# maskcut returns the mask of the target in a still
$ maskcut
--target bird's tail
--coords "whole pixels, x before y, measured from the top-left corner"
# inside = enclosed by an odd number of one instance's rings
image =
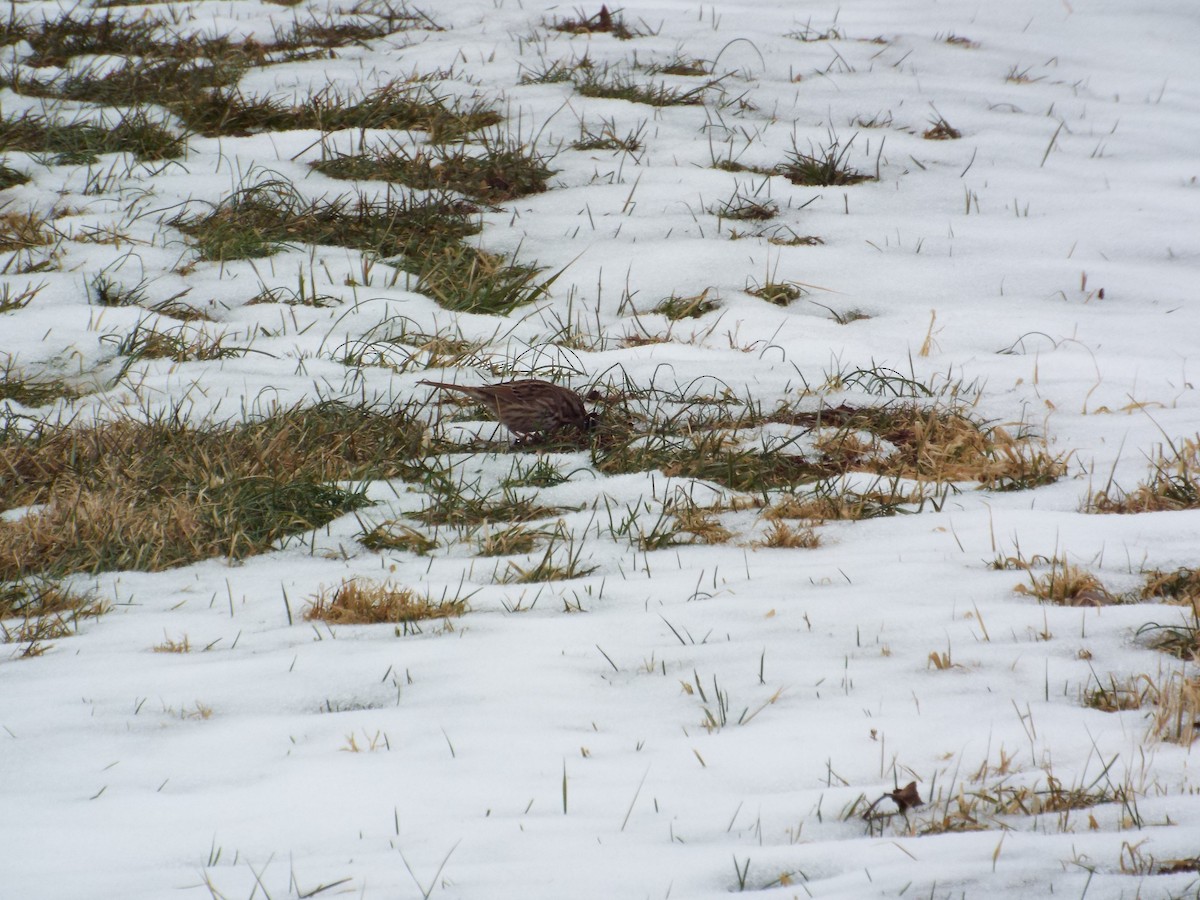
[[[426,385],[441,389],[445,389],[458,391],[466,393],[470,393],[475,389],[470,386],[427,380],[420,380],[418,384]]]

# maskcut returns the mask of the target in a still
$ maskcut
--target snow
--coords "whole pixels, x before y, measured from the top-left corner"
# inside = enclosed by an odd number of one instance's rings
[[[139,362],[134,379],[61,406],[82,419],[142,404],[220,418],[323,396],[405,398],[437,370],[346,369],[335,351],[407,321],[429,334],[456,326],[520,368],[565,362],[579,387],[610,379],[751,397],[766,409],[837,372],[886,366],[922,382],[978,384],[980,416],[1032,425],[1070,459],[1068,476],[1048,487],[1009,493],[965,489],[917,515],[820,525],[817,549],[763,549],[754,512],[723,513],[732,542],[643,552],[614,523],[643,506],[642,528],[680,488],[704,502],[713,491],[656,473],[601,477],[582,453],[550,457],[571,480],[535,496],[559,507],[591,576],[546,584],[499,583],[507,561],[478,557],[467,540],[423,556],[362,548],[355,515],[238,565],[212,560],[158,573],[120,572],[71,579],[114,605],[37,659],[0,658],[0,896],[19,898],[293,897],[336,883],[320,896],[508,898],[716,898],[743,888],[770,897],[1196,897],[1196,873],[1147,874],[1142,861],[1195,858],[1200,839],[1199,783],[1188,748],[1151,739],[1144,709],[1105,714],[1080,703],[1087,685],[1184,667],[1133,637],[1142,624],[1185,619],[1177,606],[1054,607],[1012,590],[1027,574],[991,568],[996,557],[1059,554],[1125,591],[1143,570],[1196,566],[1200,511],[1098,517],[1081,506],[1110,477],[1132,488],[1159,446],[1200,431],[1196,388],[1200,222],[1200,21],[1190,0],[971,3],[910,0],[626,2],[625,22],[654,34],[629,40],[551,32],[544,23],[580,10],[533,0],[458,0],[428,8],[445,31],[416,30],[338,50],[338,58],[251,70],[242,91],[300,98],[327,84],[364,93],[402,74],[454,67],[445,91],[494,99],[513,129],[551,149],[610,119],[617,135],[643,128],[645,149],[633,154],[561,150],[549,190],[487,212],[480,246],[563,272],[548,301],[501,318],[450,313],[344,248],[296,248],[267,259],[181,268],[195,253],[165,221],[272,172],[292,180],[306,198],[347,192],[348,185],[308,170],[321,153],[317,131],[190,140],[179,165],[120,163],[113,188],[86,194],[89,166],[40,166],[27,154],[7,153],[34,181],[4,192],[12,210],[70,208],[63,233],[119,222],[133,246],[64,241],[58,268],[3,282],[47,285],[27,308],[0,315],[0,356],[22,369],[105,386],[119,369],[114,343],[152,313],[89,306],[85,287],[100,271],[160,302],[183,291],[218,320],[189,326],[263,352],[208,363]],[[519,85],[522,72],[588,55],[596,65],[667,60],[676,53],[717,62],[726,96],[754,103],[663,108],[576,96],[569,84]],[[910,812],[910,825],[935,821],[965,793],[1049,782],[1127,797],[1085,809],[1004,815],[981,830],[919,835],[899,816],[872,828],[848,808],[915,780],[926,806]],[[390,625],[329,627],[300,619],[305,599],[352,576],[387,577],[437,596],[471,592],[470,610],[450,628],[398,636]],[[852,143],[849,162],[880,181],[814,189],[710,167],[722,157],[767,167],[833,132]],[[247,1],[173,4],[194,30],[269,36],[303,10]],[[738,191],[773,199],[781,213],[767,225],[823,238],[823,246],[778,247],[706,212]],[[720,310],[671,325],[672,341],[621,348],[614,339],[671,324],[651,311],[661,299],[709,290]],[[464,478],[491,485],[531,458],[501,451],[449,459]],[[363,521],[385,521],[422,506],[401,482],[373,486]],[[338,298],[329,308],[244,305],[266,287],[298,287]],[[784,309],[744,293],[767,277],[821,287]],[[561,323],[612,339],[605,350],[559,350],[541,346]],[[935,106],[963,138],[924,141]],[[748,446],[795,436],[796,429],[742,433]],[[386,135],[345,132],[331,140],[344,151]],[[841,326],[812,301],[872,317]],[[843,38],[805,42],[784,36],[808,26]],[[5,114],[43,103],[3,90]],[[153,653],[154,645],[186,636],[192,653]],[[887,114],[890,126],[856,129],[853,118]],[[704,727],[725,695],[729,723]]]

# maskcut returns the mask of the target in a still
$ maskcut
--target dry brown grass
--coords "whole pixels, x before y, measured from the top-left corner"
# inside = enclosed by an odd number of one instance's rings
[[[1120,598],[1109,592],[1096,576],[1057,557],[1051,560],[1050,572],[1040,575],[1030,574],[1030,585],[1019,584],[1013,588],[1015,592],[1034,596],[1038,600],[1064,606],[1104,606],[1121,602]]]
[[[1152,460],[1150,478],[1130,492],[1126,492],[1111,484],[1090,499],[1086,511],[1100,513],[1132,513],[1194,509],[1200,508],[1200,435],[1170,445],[1169,451],[1159,448]]]
[[[1200,725],[1200,678],[1188,675],[1182,671],[1173,671],[1153,685],[1152,696],[1154,707],[1150,714],[1149,736],[1157,740],[1189,746],[1195,741]]]
[[[400,522],[388,521],[377,525],[367,530],[360,536],[359,541],[369,549],[378,551],[389,550],[402,550],[420,555],[424,555],[438,548],[438,541],[420,531]]]
[[[17,251],[53,243],[57,235],[48,217],[31,212],[21,213],[15,212],[0,213],[0,252]]]
[[[324,589],[314,597],[304,612],[304,618],[308,620],[318,619],[331,624],[348,625],[389,623],[399,625],[408,625],[426,620],[461,616],[467,610],[466,601],[461,599],[435,601],[419,594],[410,587],[398,585],[391,581],[377,582],[361,578],[353,578],[332,589]]]
[[[1189,605],[1200,613],[1200,569],[1181,567],[1173,571],[1166,572],[1155,570],[1146,573],[1146,580],[1140,593],[1141,600],[1162,600],[1172,604]]]
[[[155,653],[172,653],[181,654],[191,652],[191,646],[189,637],[185,634],[177,640],[164,635],[164,641],[156,645],[152,648]]]
[[[890,427],[877,434],[896,445],[898,452],[871,467],[880,474],[909,478],[943,481],[974,481],[985,487],[996,489],[1023,488],[1053,482],[1066,471],[1066,461],[1063,456],[1051,454],[1044,442],[1029,435],[1015,437],[1006,428],[978,422],[960,410],[935,409],[924,411],[916,407],[903,408]]]
[[[478,551],[481,556],[497,556],[522,555],[531,553],[540,542],[552,536],[552,532],[542,529],[534,529],[519,525],[513,525],[488,532],[479,542]]]
[[[732,539],[732,533],[720,523],[716,517],[718,510],[714,508],[706,508],[690,503],[672,504],[671,509],[678,531],[692,536],[692,543],[707,544],[722,544]]]
[[[394,476],[422,446],[424,427],[401,411],[389,415],[331,403],[279,412],[256,422],[191,426],[175,416],[121,420],[75,427],[45,423],[31,434],[0,432],[0,490],[9,506],[44,505],[16,521],[0,523],[0,582],[35,574],[130,569],[156,570],[215,556],[234,559],[261,552],[288,534],[306,531],[366,502],[361,492],[346,490],[337,483]]]
[[[22,644],[14,655],[23,658],[39,656],[51,647],[50,641],[61,639],[77,632],[81,621],[89,617],[96,618],[108,611],[109,605],[89,592],[76,592],[54,582],[31,580],[0,584],[0,642]]]
[[[754,543],[755,546],[770,548],[790,548],[811,549],[820,545],[820,536],[810,527],[804,526],[794,527],[779,519],[775,519],[770,525],[766,534],[759,540]]]
[[[1118,679],[1114,676],[1110,676],[1107,684],[1098,680],[1094,687],[1090,685],[1081,692],[1081,701],[1084,706],[1106,712],[1113,712],[1139,709],[1156,695],[1155,685],[1147,674]]]
[[[920,503],[931,494],[943,494],[960,482],[975,482],[979,487],[994,490],[1021,490],[1052,483],[1066,471],[1066,455],[1050,452],[1044,439],[1024,428],[1013,429],[979,420],[961,406],[905,400],[869,407],[836,406],[814,410],[785,405],[770,412],[726,397],[645,397],[635,390],[607,403],[594,445],[593,462],[602,473],[613,474],[657,469],[672,477],[711,480],[735,490],[762,495],[779,491],[798,492],[804,485],[820,491],[821,508],[811,518],[861,518],[892,513],[899,503]],[[817,452],[802,452],[799,442],[778,442],[772,447],[752,446],[743,432],[770,424],[783,425],[818,435]],[[841,381],[838,390],[857,385],[881,391],[920,390],[920,386],[893,373],[857,372]],[[840,477],[854,472],[882,476],[886,488],[855,496],[839,482]],[[901,480],[917,482],[915,486],[902,487]]]

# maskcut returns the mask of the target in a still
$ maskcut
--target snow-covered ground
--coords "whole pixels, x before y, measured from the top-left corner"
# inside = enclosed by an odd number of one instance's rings
[[[1134,639],[1139,626],[1186,617],[1169,605],[1054,606],[1012,589],[1030,576],[992,566],[999,557],[1061,556],[1120,592],[1137,587],[1143,571],[1200,565],[1200,511],[1094,516],[1081,508],[1110,478],[1130,489],[1145,478],[1156,447],[1200,432],[1196,376],[1200,328],[1200,17],[1192,0],[968,3],[909,0],[628,1],[620,12],[639,37],[552,31],[550,21],[599,11],[530,0],[448,0],[425,9],[443,30],[416,29],[248,73],[241,90],[293,101],[328,86],[361,93],[413,72],[453,71],[442,90],[491,100],[511,130],[552,154],[550,189],[487,211],[480,245],[562,273],[548,297],[503,317],[450,313],[343,247],[295,247],[263,260],[200,263],[184,235],[166,224],[186,204],[215,203],[266,172],[291,180],[306,198],[346,193],[348,184],[311,171],[322,137],[315,130],[191,138],[178,164],[44,165],[25,152],[6,156],[33,181],[1,192],[7,210],[68,211],[55,267],[2,279],[15,290],[46,283],[26,308],[0,314],[0,360],[29,375],[68,378],[88,392],[68,404],[81,415],[183,401],[197,419],[320,397],[409,398],[423,376],[483,382],[487,372],[345,367],[336,350],[403,316],[423,331],[492,339],[485,353],[522,371],[562,362],[578,388],[620,380],[752,397],[768,408],[853,369],[888,368],[935,387],[961,382],[981,418],[1032,427],[1070,461],[1063,479],[1014,493],[965,489],[919,514],[819,525],[816,549],[755,547],[764,525],[752,510],[723,513],[728,543],[644,551],[609,525],[622,509],[654,509],[684,484],[656,472],[600,477],[584,452],[549,457],[570,479],[537,499],[562,508],[590,576],[540,584],[498,583],[505,564],[452,540],[427,556],[360,546],[361,519],[381,522],[421,505],[400,481],[370,487],[377,505],[236,566],[216,559],[169,570],[72,577],[114,605],[35,659],[0,654],[0,896],[15,898],[281,897],[344,894],[374,898],[711,898],[744,889],[773,897],[1197,897],[1196,867],[1162,874],[1163,863],[1200,854],[1200,782],[1188,747],[1152,738],[1145,708],[1108,713],[1083,704],[1087,688],[1145,674],[1158,684],[1185,664]],[[99,272],[160,302],[182,292],[216,320],[194,325],[258,353],[210,362],[142,361],[121,379],[115,344],[148,313],[89,304],[87,286]],[[304,600],[355,575],[470,596],[470,611],[446,627],[398,637],[391,625],[329,627],[300,620]],[[699,81],[634,68],[682,57],[708,61],[717,79],[702,105],[660,107],[577,95],[570,83],[521,83],[523,75],[583,59],[688,90]],[[267,37],[310,7],[200,1],[115,9],[134,16],[171,7],[182,29]],[[833,136],[851,143],[846,162],[879,180],[841,187],[798,187],[782,177],[714,169],[720,159],[766,169]],[[459,470],[492,485],[531,457],[504,451],[455,456]],[[864,805],[912,781],[927,804],[902,816],[864,822]],[[780,209],[768,224],[724,221],[709,212],[739,192]],[[573,150],[570,142],[603,127],[642,134],[637,152]],[[246,304],[265,288],[298,286],[338,299],[327,307]],[[673,323],[652,310],[662,299],[708,292],[717,310]],[[782,309],[745,292],[766,280],[807,285],[805,297]],[[1106,802],[1064,810],[1032,803],[1073,789]],[[559,350],[546,344],[563,324],[605,345]],[[824,241],[787,247],[752,233],[763,228]],[[130,237],[118,246],[81,238],[110,224]],[[44,102],[4,89],[5,116]],[[955,141],[922,137],[939,116],[962,133]],[[371,136],[350,130],[328,138],[346,152]],[[187,636],[192,653],[155,653],[154,646]],[[1001,814],[978,796],[1022,796]],[[19,13],[55,15],[53,5],[17,3]],[[840,325],[829,311],[869,316]]]

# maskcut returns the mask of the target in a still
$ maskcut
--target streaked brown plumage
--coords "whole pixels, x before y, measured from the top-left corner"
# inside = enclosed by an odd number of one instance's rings
[[[586,433],[596,425],[596,416],[587,411],[581,398],[572,390],[543,380],[526,379],[481,386],[473,386],[423,380],[418,383],[442,389],[463,393],[486,406],[506,428],[520,439],[570,428]]]

